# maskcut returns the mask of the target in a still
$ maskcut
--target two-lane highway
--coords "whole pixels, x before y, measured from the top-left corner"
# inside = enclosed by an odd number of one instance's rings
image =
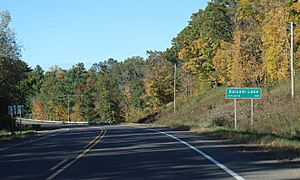
[[[142,128],[134,128],[126,126],[119,126],[107,128],[107,133],[102,142],[98,144],[88,153],[86,157],[82,159],[64,172],[58,177],[64,179],[71,179],[74,177],[81,179],[185,179],[183,178],[192,179],[233,179],[231,176],[214,164],[205,158],[200,156],[188,147],[173,139],[158,132]]]
[[[139,126],[133,126],[120,125],[116,126],[94,127],[84,127],[63,129],[52,134],[27,140],[21,143],[17,142],[8,146],[12,148],[0,149],[0,171],[1,179],[300,179],[300,167],[299,163],[277,161],[271,154],[263,149],[239,144],[223,139],[201,135],[194,135],[190,133],[181,131],[172,131],[168,129],[152,129]]]

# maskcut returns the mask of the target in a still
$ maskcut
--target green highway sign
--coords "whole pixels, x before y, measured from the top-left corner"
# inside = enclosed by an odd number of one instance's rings
[[[261,99],[262,97],[262,89],[260,88],[226,88],[226,98],[229,99]]]

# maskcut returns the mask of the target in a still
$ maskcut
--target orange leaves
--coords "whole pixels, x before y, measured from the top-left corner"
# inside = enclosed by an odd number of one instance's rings
[[[45,112],[44,106],[42,101],[38,99],[37,99],[33,101],[33,112],[32,112],[33,114],[32,115],[34,119],[47,120],[48,118],[47,114]]]

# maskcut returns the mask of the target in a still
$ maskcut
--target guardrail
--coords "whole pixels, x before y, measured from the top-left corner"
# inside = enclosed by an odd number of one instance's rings
[[[88,122],[82,122],[84,121],[79,122],[75,122],[61,121],[46,120],[30,119],[22,118],[18,118],[16,121],[17,123],[22,124],[58,124],[56,125],[63,124],[80,124],[78,125],[84,124],[88,124]]]

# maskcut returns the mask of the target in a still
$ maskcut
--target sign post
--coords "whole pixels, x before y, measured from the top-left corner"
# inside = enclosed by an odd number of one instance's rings
[[[251,99],[251,131],[253,131],[253,123],[254,109],[254,101],[255,100]]]
[[[12,118],[13,116],[13,106],[8,106],[8,116],[9,114]]]
[[[15,105],[13,105],[13,114],[14,116],[17,115],[17,106]]]
[[[23,131],[22,122],[22,114],[24,114],[24,105],[17,105],[16,107],[17,113],[17,117],[19,115],[20,130],[20,134],[22,135],[22,129]]]
[[[234,120],[235,126],[234,125],[236,131],[237,127],[237,101],[238,100],[234,99],[234,112],[235,122]]]
[[[261,99],[262,97],[262,89],[260,88],[226,88],[226,99],[234,99],[234,103],[235,129],[237,129],[237,99],[250,99],[251,101],[251,132],[253,129],[253,125],[254,107],[254,99]]]

